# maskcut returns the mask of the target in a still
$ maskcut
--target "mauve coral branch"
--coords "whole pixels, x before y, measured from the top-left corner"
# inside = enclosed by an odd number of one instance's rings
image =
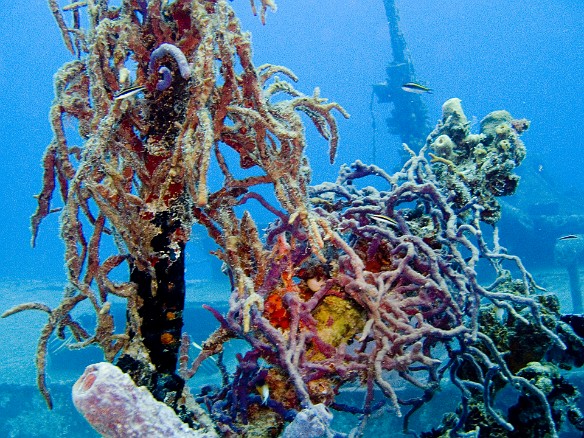
[[[157,62],[164,57],[167,56],[174,58],[181,76],[185,81],[191,78],[191,70],[187,59],[183,52],[175,45],[168,43],[163,43],[151,53],[148,69],[150,75],[154,74],[154,68]],[[156,88],[160,91],[166,90],[170,85],[172,80],[171,71],[166,66],[162,66],[157,72],[163,77],[157,82]]]

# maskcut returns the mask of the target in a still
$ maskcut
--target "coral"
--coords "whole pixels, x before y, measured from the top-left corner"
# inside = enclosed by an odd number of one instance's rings
[[[427,139],[427,143],[435,153],[432,157],[436,174],[441,184],[448,190],[452,190],[456,208],[463,209],[475,201],[482,206],[481,219],[490,225],[499,221],[501,208],[495,197],[512,195],[517,189],[519,178],[513,171],[525,158],[525,148],[518,136],[528,128],[529,124],[525,119],[516,122],[507,111],[495,111],[486,116],[480,123],[481,130],[479,134],[470,133],[470,125],[463,111],[460,99],[454,98],[449,100],[443,105],[441,121]],[[518,130],[513,129],[517,126]]]
[[[507,352],[503,358],[507,367],[515,374],[517,383],[524,384],[528,381],[535,389],[535,397],[522,394],[514,405],[509,407],[508,421],[512,428],[506,428],[486,414],[489,410],[480,393],[471,391],[469,401],[466,407],[460,406],[456,414],[461,417],[466,416],[463,430],[469,433],[478,428],[482,433],[491,436],[554,436],[566,421],[572,423],[579,431],[582,427],[582,415],[575,402],[581,396],[574,386],[561,376],[558,367],[568,369],[574,366],[582,366],[582,339],[574,335],[569,326],[560,321],[558,297],[551,293],[534,297],[541,304],[542,318],[547,327],[552,327],[568,348],[564,349],[556,348],[555,342],[545,332],[530,324],[524,319],[525,313],[521,312],[519,318],[513,314],[501,315],[494,306],[485,305],[481,306],[479,319],[482,330],[494,344],[498,350]],[[496,289],[510,293],[520,293],[521,286],[518,281],[500,281]],[[436,430],[440,436],[446,436],[448,431],[453,429],[453,421],[451,417],[444,417],[442,426]],[[459,370],[459,377],[472,380],[477,378],[476,371],[469,367],[464,367]],[[491,391],[493,398],[508,386],[508,382],[494,380]],[[550,407],[549,413],[543,412],[541,402],[544,398]],[[478,348],[487,354],[490,348],[487,344],[478,345]]]
[[[317,323],[316,330],[320,338],[325,342],[333,347],[337,347],[341,344],[346,344],[358,333],[363,329],[364,323],[364,319],[362,309],[358,309],[353,301],[331,295],[323,298],[317,307],[313,310],[313,316]]]
[[[449,159],[454,151],[455,145],[448,135],[442,135],[438,136],[430,146],[433,151],[440,157],[447,159]]]
[[[480,131],[486,136],[495,137],[497,136],[502,137],[508,137],[511,133],[510,123],[514,119],[506,110],[499,110],[492,112],[483,119],[480,123]]]
[[[571,369],[575,367],[582,367],[584,364],[584,317],[581,315],[566,314],[560,316],[560,320],[557,324],[557,330],[560,336],[564,339],[567,346],[566,350],[551,349],[547,354],[547,360],[563,369]]]
[[[12,310],[41,309],[50,315],[38,346],[38,385],[50,405],[50,397],[44,378],[46,342],[52,333],[71,330],[79,342],[71,348],[100,344],[107,360],[113,360],[120,351],[137,359],[147,358],[161,374],[172,375],[176,368],[183,321],[184,295],[184,250],[194,223],[204,224],[221,249],[220,258],[230,265],[236,283],[244,287],[247,258],[237,254],[248,243],[242,240],[240,226],[251,226],[252,219],[238,220],[234,208],[252,198],[254,186],[271,184],[283,210],[306,228],[315,253],[322,244],[305,199],[307,182],[304,129],[299,112],[307,115],[330,144],[330,160],[334,159],[338,138],[334,109],[347,116],[343,108],[320,97],[317,89],[312,96],[303,95],[275,74],[282,74],[295,81],[293,73],[282,67],[266,65],[257,68],[253,65],[249,36],[241,31],[239,23],[226,2],[180,1],[168,3],[152,2],[119,8],[106,3],[97,8],[86,8],[86,30],[75,19],[76,33],[64,32],[65,42],[78,52],[79,60],[65,64],[56,75],[56,98],[50,114],[55,138],[45,153],[43,186],[32,222],[34,243],[41,221],[50,214],[61,210],[61,233],[65,246],[69,284],[62,304],[53,310],[36,303]],[[86,304],[99,316],[95,334],[72,319],[69,313]],[[119,323],[117,332],[109,314],[111,295],[127,300],[128,321]],[[243,168],[254,167],[261,170],[238,179],[230,172],[226,148],[236,150]],[[84,144],[73,148],[63,125],[65,117],[76,120]],[[224,185],[213,192],[206,183],[212,159],[224,178]],[[115,98],[129,84],[131,76],[135,76],[133,84],[144,88],[143,98]],[[50,4],[61,30],[67,14],[80,14],[80,10],[59,10],[56,4]],[[131,272],[126,281],[113,281],[109,273],[126,264]],[[247,309],[262,303],[248,299],[254,292],[249,286],[240,296]],[[274,3],[262,0],[262,13]],[[52,208],[61,194],[63,208]],[[256,242],[256,255],[263,256],[260,242]]]
[[[513,437],[532,436],[553,436],[555,433],[554,429],[559,430],[566,421],[572,423],[580,432],[584,432],[584,417],[577,404],[580,394],[576,387],[567,381],[553,364],[542,364],[535,362],[529,364],[519,372],[518,376],[530,380],[546,397],[550,404],[554,421],[553,426],[542,420],[542,414],[539,406],[529,397],[521,396],[515,405],[509,408],[509,418],[516,426],[518,432],[509,435]]]
[[[530,362],[536,362],[544,360],[547,352],[553,347],[555,341],[543,331],[529,322],[530,316],[524,312],[519,306],[515,306],[516,314],[505,311],[494,306],[483,306],[480,310],[479,320],[483,331],[494,343],[499,351],[507,351],[511,354],[505,355],[505,361],[511,372],[515,373],[523,368]],[[555,329],[559,316],[559,305],[557,296],[550,294],[546,295],[538,295],[534,297],[540,306],[541,317],[547,327]],[[512,280],[508,277],[507,279],[501,279],[495,290],[499,292],[520,295],[522,287],[520,280]]]
[[[491,251],[481,233],[480,222],[482,206],[472,202],[467,209],[457,212],[443,190],[426,157],[425,147],[419,154],[412,153],[403,170],[391,176],[379,168],[358,162],[343,167],[336,183],[324,183],[311,189],[310,194],[323,236],[324,247],[318,255],[309,250],[308,237],[298,222],[278,218],[267,230],[266,249],[269,253],[270,267],[247,273],[256,285],[258,274],[263,273],[256,293],[264,297],[264,309],[245,309],[239,297],[242,292],[234,291],[229,312],[219,318],[223,327],[249,342],[252,353],[267,362],[272,407],[280,403],[288,409],[300,412],[318,402],[340,410],[369,414],[381,407],[374,401],[377,388],[397,412],[406,407],[404,430],[408,430],[410,416],[431,400],[446,373],[460,390],[463,401],[455,430],[470,430],[478,419],[505,433],[515,429],[493,406],[497,391],[490,394],[491,388],[504,382],[536,398],[547,422],[551,422],[551,412],[546,398],[536,386],[514,374],[530,360],[543,360],[548,350],[565,348],[565,344],[556,333],[557,307],[539,295],[530,297],[538,289],[518,258],[507,254],[496,244]],[[241,384],[234,380],[227,387],[207,395],[215,420],[225,422],[224,400],[260,404],[259,399],[242,400]],[[339,389],[353,384],[362,385],[366,392],[361,406],[349,406],[335,402]],[[490,286],[478,284],[474,268],[480,258],[488,260],[498,277]],[[400,399],[394,389],[394,381],[399,377],[422,394],[409,401]],[[359,188],[358,181],[374,175],[389,187],[381,192],[371,186]],[[528,334],[541,349],[521,349],[520,340]],[[512,279],[502,263],[509,263],[522,274],[522,279]],[[250,331],[242,330],[242,312],[251,318]],[[501,311],[495,309],[503,309],[506,324],[516,321],[514,332],[499,321]],[[230,415],[229,429],[237,431],[238,417]],[[319,287],[309,288],[306,281],[319,277]],[[480,308],[483,301],[490,302],[489,313]],[[449,360],[435,352],[447,350]],[[501,352],[511,350],[508,357]]]

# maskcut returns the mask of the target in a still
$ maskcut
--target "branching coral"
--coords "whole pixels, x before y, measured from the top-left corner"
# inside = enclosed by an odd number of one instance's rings
[[[306,145],[300,111],[308,116],[331,145],[331,161],[335,156],[338,134],[333,109],[348,117],[343,108],[320,97],[317,89],[313,96],[306,96],[275,75],[282,74],[296,81],[294,75],[282,66],[253,66],[249,36],[241,31],[238,21],[225,1],[181,1],[171,2],[126,0],[118,8],[105,2],[87,4],[88,29],[79,27],[80,8],[59,10],[55,2],[49,2],[68,47],[77,51],[81,59],[65,64],[55,77],[55,99],[50,116],[55,137],[45,154],[43,187],[32,222],[34,244],[42,218],[61,209],[61,226],[69,283],[64,303],[56,309],[45,309],[51,316],[39,342],[39,386],[50,404],[44,377],[46,343],[51,334],[73,326],[82,346],[96,341],[103,348],[107,359],[112,360],[120,350],[135,357],[147,357],[161,373],[174,373],[181,335],[184,300],[184,249],[194,222],[202,223],[224,251],[220,255],[232,268],[237,284],[245,284],[245,262],[240,255],[243,242],[241,228],[251,227],[251,219],[238,220],[233,209],[251,195],[254,186],[270,183],[283,209],[307,227],[315,252],[322,244],[313,219],[309,216],[306,186],[310,175],[303,151]],[[95,334],[79,330],[69,314],[82,301],[89,301],[99,316]],[[128,320],[122,333],[116,333],[108,317],[110,294],[128,300]],[[238,152],[242,168],[256,167],[262,171],[241,179],[233,177],[225,157],[225,144]],[[222,186],[213,192],[207,184],[210,163],[214,156],[224,179]],[[130,269],[129,282],[115,282],[109,278],[112,271],[127,263]],[[83,142],[80,147],[65,124],[72,119]],[[106,240],[115,244],[119,252],[104,256]],[[133,93],[122,93],[130,87],[143,86],[143,99]],[[57,189],[63,201],[63,208],[53,208]],[[41,306],[32,304],[15,309],[8,313]],[[67,28],[68,14],[73,14],[73,28]],[[272,2],[262,2],[262,14]],[[160,70],[165,84],[160,87]]]
[[[465,430],[470,399],[480,398],[486,418],[502,430],[512,431],[514,427],[494,407],[495,388],[506,384],[537,400],[549,432],[555,430],[550,406],[541,390],[530,381],[516,375],[510,367],[514,357],[506,358],[480,322],[484,306],[500,308],[547,342],[536,359],[541,359],[551,345],[564,349],[564,342],[555,332],[553,320],[544,321],[535,283],[518,258],[507,254],[500,246],[495,232],[493,249],[489,248],[481,226],[482,206],[475,202],[461,211],[450,199],[433,172],[424,148],[419,154],[412,153],[403,170],[391,176],[379,168],[358,162],[343,168],[336,183],[325,183],[311,189],[310,194],[322,233],[324,262],[309,249],[308,237],[301,225],[281,218],[268,229],[266,244],[271,253],[268,266],[261,267],[261,256],[255,259],[254,269],[246,274],[265,304],[262,308],[245,306],[246,286],[233,292],[228,313],[225,317],[217,315],[222,325],[221,330],[248,341],[255,355],[260,355],[270,368],[268,376],[274,402],[290,409],[312,409],[313,403],[323,403],[336,409],[363,414],[363,420],[385,404],[378,399],[378,390],[383,393],[397,413],[408,406],[404,427],[407,431],[411,415],[431,400],[447,377],[461,390],[462,409],[453,430]],[[223,400],[237,400],[238,385],[234,382],[213,395],[209,393],[204,397],[215,418],[227,423],[233,432],[241,433],[242,420],[238,415],[223,416]],[[348,406],[335,401],[340,389],[351,384],[361,384],[366,390],[361,406]],[[323,325],[319,309],[331,298],[342,300],[346,310],[343,316],[328,309],[329,322]],[[478,263],[490,266],[495,274],[495,281],[485,287],[479,283],[476,271]],[[344,338],[330,338],[328,327],[341,327],[345,318],[356,329]],[[419,396],[407,399],[400,398],[393,385],[400,380],[407,382]],[[359,189],[358,182],[366,177],[378,177],[387,189],[381,192],[369,186]],[[184,360],[182,372],[185,377],[192,375],[200,363],[199,359],[189,371]],[[521,275],[509,288],[510,270]],[[316,277],[320,286],[315,290],[309,286]],[[268,309],[268,303],[279,308],[281,313]],[[242,321],[252,318],[250,327]]]

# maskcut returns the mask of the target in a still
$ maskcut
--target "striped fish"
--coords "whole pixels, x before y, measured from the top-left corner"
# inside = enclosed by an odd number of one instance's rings
[[[385,215],[369,213],[368,215],[370,218],[380,222],[389,224],[390,225],[396,226],[399,224],[394,219],[389,217]]]
[[[114,100],[119,100],[127,98],[132,96],[138,93],[144,91],[145,87],[140,85],[136,85],[125,89],[114,95]]]
[[[408,92],[418,94],[432,93],[431,89],[420,84],[412,82],[408,82],[408,83],[403,84],[401,88],[405,91]]]
[[[580,239],[581,237],[577,235],[571,234],[570,235],[566,235],[559,238],[557,239],[561,241],[564,240],[569,240]]]

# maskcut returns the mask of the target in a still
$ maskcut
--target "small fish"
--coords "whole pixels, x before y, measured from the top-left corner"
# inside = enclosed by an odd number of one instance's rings
[[[140,92],[142,92],[145,88],[144,86],[140,86],[136,85],[125,89],[114,95],[114,100],[119,100],[127,98],[132,96]]]
[[[582,237],[577,235],[571,234],[570,235],[566,235],[559,238],[557,239],[560,240],[568,240],[579,239]]]
[[[369,217],[378,221],[379,221],[390,224],[391,225],[396,226],[399,224],[395,220],[387,216],[379,214],[369,214]]]
[[[267,383],[263,382],[262,383],[264,384],[260,384],[256,385],[256,389],[259,394],[261,397],[262,401],[262,405],[266,405],[269,397],[269,387]]]
[[[402,85],[402,90],[413,93],[420,94],[428,93],[432,93],[432,90],[429,88],[414,82],[409,82],[407,83]]]

